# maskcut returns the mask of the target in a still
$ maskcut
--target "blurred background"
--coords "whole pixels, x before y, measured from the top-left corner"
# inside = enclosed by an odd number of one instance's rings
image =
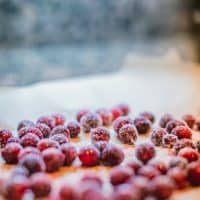
[[[164,54],[170,49],[176,49],[183,60],[189,60],[200,63],[200,0],[88,0],[50,0],[46,1],[36,0],[0,0],[0,86],[16,86],[27,85],[42,81],[60,79],[62,78],[117,71],[122,65],[123,61],[128,53],[145,55],[160,56]]]

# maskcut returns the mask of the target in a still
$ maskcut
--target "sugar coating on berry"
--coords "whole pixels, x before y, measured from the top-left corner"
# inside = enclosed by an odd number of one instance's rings
[[[70,142],[69,137],[68,139],[65,135],[61,134],[58,134],[51,136],[50,139],[58,142],[60,145],[65,143],[69,143]]]
[[[28,177],[29,176],[29,172],[26,168],[21,166],[17,166],[13,171],[12,169],[11,175],[12,177],[20,175],[20,176],[24,176]]]
[[[147,119],[147,118],[140,116],[134,119],[134,124],[139,134],[144,134],[148,132],[151,128],[151,124],[150,120]]]
[[[7,144],[10,143],[20,143],[20,139],[17,137],[10,137],[7,142]]]
[[[181,149],[186,147],[190,147],[194,149],[195,149],[195,145],[193,141],[190,139],[180,139],[182,140],[178,140],[174,146],[175,153],[178,153]]]
[[[149,161],[148,165],[152,166],[158,170],[161,174],[166,174],[168,170],[168,166],[165,162],[160,160],[153,159]]]
[[[47,138],[45,139],[43,139],[38,142],[37,147],[40,151],[44,151],[45,149],[53,147],[54,148],[59,148],[60,145],[59,144],[57,141]]]
[[[188,162],[185,158],[177,156],[174,156],[170,158],[169,165],[170,168],[174,168],[177,167],[182,169],[186,169],[186,168],[188,164]]]
[[[128,115],[130,112],[130,108],[128,104],[126,103],[121,103],[119,104],[115,107],[119,108],[124,116]]]
[[[91,111],[88,109],[81,109],[83,110],[79,110],[76,115],[76,118],[79,123],[81,119],[84,115],[85,115],[89,113]]]
[[[139,114],[139,116],[141,116],[149,120],[150,121],[152,122],[150,123],[154,123],[155,121],[155,117],[153,113],[149,111],[145,111]]]
[[[111,109],[112,117],[112,121],[116,120],[117,118],[122,116],[123,114],[120,108],[113,108]]]
[[[52,136],[58,134],[62,134],[66,136],[68,138],[70,138],[70,132],[67,126],[63,125],[65,126],[59,125],[61,126],[56,126],[56,127],[52,129],[54,130],[52,130],[50,135]]]
[[[166,113],[168,114],[164,114],[160,119],[159,124],[161,128],[166,128],[167,123],[175,118],[170,114]]]
[[[31,133],[27,133],[27,134],[23,136],[20,140],[20,144],[24,147],[33,146],[31,147],[36,147],[38,142],[39,142],[40,138],[36,135]]]
[[[8,139],[12,137],[13,135],[13,134],[10,130],[2,129],[4,130],[0,130],[0,148],[4,147],[7,143]]]
[[[170,120],[167,124],[166,127],[166,131],[169,133],[171,133],[173,129],[179,126],[187,126],[185,122],[183,121],[172,119],[174,120]]]
[[[192,129],[194,126],[196,122],[196,118],[192,115],[191,114],[187,114],[182,116],[182,120],[185,121],[188,126],[188,127]]]
[[[189,162],[197,161],[199,158],[199,154],[196,150],[189,147],[184,147],[186,148],[181,149],[178,154],[178,156],[180,156],[186,159],[187,159],[188,163]]]
[[[100,141],[104,141],[109,142],[110,138],[110,133],[109,129],[102,127],[98,127],[91,130],[91,139],[93,143]]]
[[[17,130],[18,131],[23,128],[26,127],[30,126],[34,126],[34,123],[32,121],[28,120],[24,120],[20,121],[18,125]]]
[[[37,148],[33,147],[26,147],[22,149],[19,154],[18,157],[19,160],[26,156],[30,154],[35,154],[39,156],[41,156],[41,154],[39,150]]]
[[[180,139],[186,138],[191,139],[192,137],[192,132],[190,128],[186,126],[177,126],[177,127],[173,129],[171,133],[175,135]]]
[[[81,128],[79,123],[75,121],[72,121],[68,123],[67,126],[68,129],[70,133],[71,138],[79,137],[77,136],[80,134]]]
[[[45,138],[49,137],[51,130],[49,127],[50,126],[45,125],[47,124],[42,123],[38,123],[34,126],[37,128],[42,132],[44,138]]]
[[[155,128],[154,130],[153,128],[152,134],[151,132],[150,138],[153,144],[157,146],[161,146],[162,145],[162,141],[164,136],[165,135],[167,134],[166,130],[163,128]]]
[[[200,162],[198,161],[196,162],[191,162],[193,163],[189,164],[188,169],[188,179],[190,183],[194,186],[200,186]]]
[[[157,176],[158,176],[160,175],[160,171],[156,168],[150,165],[145,165],[138,170],[138,175],[143,176],[148,179],[151,180]]]
[[[58,113],[56,114],[52,114],[52,118],[53,117],[55,121],[55,125],[57,126],[60,125],[64,125],[65,123],[65,116],[62,114]]]
[[[121,127],[125,125],[126,124],[130,124],[134,125],[134,120],[127,116],[121,116],[123,117],[118,117],[113,123],[113,127],[116,133],[118,133]]]
[[[103,108],[99,109],[95,112],[99,114],[102,119],[103,125],[106,126],[110,126],[112,123],[113,118],[112,113],[110,110]]]
[[[47,127],[48,125],[50,129],[52,129],[56,126],[56,122],[54,118],[50,116],[41,116],[37,121],[37,123],[42,123],[47,125]]]
[[[167,134],[163,136],[162,145],[162,146],[167,148],[171,148],[177,143],[178,139],[179,138],[175,135],[171,134]]]
[[[27,134],[30,133],[34,134],[40,138],[41,140],[43,137],[43,135],[41,131],[39,131],[41,130],[33,126],[29,126],[31,127],[25,127],[21,129],[20,130],[18,133],[18,137],[21,138]]]

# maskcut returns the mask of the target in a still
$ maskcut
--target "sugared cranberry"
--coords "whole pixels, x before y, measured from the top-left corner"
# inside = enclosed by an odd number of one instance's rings
[[[20,130],[18,134],[19,138],[21,138],[27,134],[27,133],[31,133],[36,135],[37,136],[41,139],[43,138],[43,135],[41,131],[39,131],[41,130],[33,126],[28,126],[30,127],[25,127],[21,129]]]
[[[26,156],[30,154],[35,154],[39,156],[41,156],[41,155],[40,151],[36,148],[32,147],[27,147],[23,149],[22,149],[19,154],[18,157],[19,160]]]
[[[11,131],[4,129],[5,130],[0,130],[0,148],[4,147],[7,143],[8,139],[12,137],[13,135]]]
[[[180,139],[186,138],[191,139],[192,137],[192,131],[186,126],[177,126],[177,127],[173,129],[171,133],[175,135]]]
[[[56,122],[54,118],[50,116],[44,116],[40,117],[37,121],[37,123],[42,123],[47,125],[47,127],[48,125],[50,129],[52,129],[56,126]]]
[[[124,183],[134,175],[134,173],[132,169],[128,167],[122,166],[118,166],[120,167],[116,167],[111,170],[110,175],[110,180],[111,184],[115,186],[120,184]]]
[[[198,161],[196,162],[191,162],[193,163],[189,164],[188,169],[188,179],[190,183],[194,186],[200,186],[200,162]]]
[[[108,142],[104,141],[99,141],[95,143],[94,146],[101,152],[105,149],[108,144]]]
[[[99,175],[98,175],[93,172],[89,172],[85,174],[84,174],[80,181],[80,185],[85,184],[89,184],[87,185],[91,184],[96,187],[99,187],[101,189],[103,186],[103,182]]]
[[[127,116],[121,116],[123,117],[118,117],[113,123],[113,127],[116,133],[119,133],[120,128],[126,124],[130,124],[134,125],[134,120]]]
[[[38,142],[39,142],[40,138],[36,135],[31,133],[28,133],[22,137],[20,141],[20,144],[24,147],[26,147],[31,146],[36,147]]]
[[[60,145],[65,143],[69,143],[69,137],[68,139],[65,135],[61,134],[58,134],[51,136],[50,139],[55,141],[59,143]]]
[[[67,126],[68,129],[70,133],[71,138],[75,138],[76,137],[80,134],[81,128],[79,123],[75,121],[72,121],[68,123]]]
[[[62,134],[66,136],[68,138],[70,138],[70,132],[68,128],[66,127],[68,126],[63,126],[59,125],[61,126],[57,126],[54,128],[53,129],[51,132],[51,136],[58,134]]]
[[[146,163],[154,157],[155,157],[156,153],[156,151],[154,145],[150,143],[142,143],[137,146],[136,147],[135,152],[137,159],[143,162],[144,163]]]
[[[109,142],[110,138],[110,133],[109,129],[102,127],[98,127],[91,130],[91,139],[93,143],[95,143],[99,141],[104,141]]]
[[[62,200],[69,200],[67,199],[72,200],[77,200],[77,195],[75,190],[74,187],[71,186],[66,184],[62,184],[59,190],[59,199]]]
[[[185,158],[177,156],[173,156],[172,158],[171,156],[169,163],[169,167],[172,168],[178,167],[182,169],[185,169],[187,166],[188,162]]]
[[[103,125],[106,126],[110,126],[112,123],[113,115],[112,117],[112,112],[110,110],[102,108],[103,109],[98,109],[96,112],[99,114],[102,119]]]
[[[146,118],[150,121],[152,122],[150,123],[154,123],[155,122],[155,118],[154,114],[148,111],[146,111],[141,113],[138,115]]]
[[[186,148],[181,149],[178,154],[178,156],[180,156],[188,160],[188,162],[192,162],[198,160],[199,158],[199,154],[196,150],[189,147],[184,147]]]
[[[137,130],[134,125],[130,124],[127,124],[123,125],[120,129],[118,134],[117,135],[117,136],[121,142],[125,143],[126,144],[134,144],[136,141],[138,137],[138,133]]]
[[[59,148],[60,145],[59,144],[57,141],[50,139],[43,139],[39,141],[37,145],[37,147],[40,151],[44,151],[45,149],[53,147],[54,148]]]
[[[49,137],[51,130],[49,127],[50,126],[45,125],[47,124],[42,123],[38,123],[34,126],[37,128],[42,132],[44,138],[45,138]]]
[[[152,160],[147,164],[154,167],[162,174],[166,174],[168,170],[168,167],[166,163],[160,160],[156,160],[154,159]]]
[[[178,140],[174,146],[174,149],[175,153],[178,153],[181,149],[186,147],[190,147],[194,149],[195,149],[195,145],[192,140],[188,139],[180,139],[182,140]]]
[[[78,155],[80,160],[82,164],[82,165],[87,166],[94,166],[98,164],[99,164],[100,157],[100,153],[98,149],[91,145],[89,146],[85,146],[81,148]]]
[[[55,148],[49,148],[45,150],[42,153],[44,161],[46,165],[46,171],[49,172],[53,172],[58,171],[61,166],[63,165],[64,161],[64,157],[63,153],[59,150]]]
[[[167,123],[175,118],[170,114],[167,114],[163,115],[160,119],[160,120],[159,124],[161,128],[166,128]]]
[[[17,129],[18,131],[23,128],[26,127],[30,126],[34,126],[34,123],[32,121],[28,120],[23,120],[19,122]]]
[[[162,145],[162,146],[167,148],[171,148],[177,143],[178,139],[176,135],[168,134],[167,134],[163,136]]]
[[[76,118],[78,122],[80,122],[82,117],[90,112],[90,110],[88,109],[81,109],[83,110],[79,110],[76,115]]]
[[[29,172],[26,168],[21,166],[17,166],[11,173],[11,176],[16,176],[21,175],[19,176],[24,176],[28,177],[29,176]]]
[[[76,146],[74,146],[71,144],[62,144],[60,148],[62,152],[65,157],[64,161],[64,165],[67,165],[68,166],[72,164],[72,162],[76,159],[77,155],[77,151],[75,147]]]
[[[127,166],[128,166],[133,170],[136,175],[138,171],[143,165],[140,161],[136,160],[131,160],[133,161],[129,161],[127,164]]]
[[[151,127],[151,123],[147,118],[140,116],[134,119],[134,125],[135,125],[137,130],[139,134],[143,134],[147,133],[150,129]]]
[[[153,144],[157,146],[161,146],[162,144],[162,142],[164,135],[168,134],[167,133],[164,128],[157,128],[153,130],[150,137]]]
[[[196,118],[192,115],[191,114],[187,114],[183,116],[182,119],[182,120],[186,122],[186,123],[189,127],[190,128],[192,129],[194,126],[196,122]]]
[[[30,185],[31,189],[35,195],[35,197],[46,197],[50,194],[51,190],[51,180],[48,175],[47,175],[44,173],[37,173],[33,174],[30,178]]]
[[[120,108],[113,108],[111,109],[112,115],[112,121],[116,120],[117,118],[122,116],[123,114]]]
[[[7,144],[10,143],[20,143],[20,139],[16,137],[10,137],[7,142]]]
[[[123,115],[125,116],[129,114],[130,112],[130,108],[128,104],[126,103],[121,103],[116,106],[116,107],[120,109],[121,110]]]
[[[52,117],[53,117],[55,121],[55,125],[57,126],[66,124],[65,123],[65,116],[62,114],[56,113],[58,114],[53,114]]]
[[[160,171],[156,168],[150,165],[146,165],[142,167],[138,170],[138,175],[143,176],[148,179],[150,180],[154,178],[159,175],[160,175]]]
[[[94,128],[98,127],[102,125],[102,120],[100,116],[96,113],[95,113],[89,112],[91,113],[88,113],[82,117],[80,122],[84,132],[87,133],[89,133],[90,132],[92,128]]]
[[[119,165],[124,159],[125,156],[123,151],[122,150],[122,149],[117,146],[112,144],[108,144],[104,149],[102,152],[101,157],[101,159],[104,165],[111,166]]]
[[[2,153],[1,151],[2,156],[6,163],[10,164],[14,164],[18,162],[18,155],[22,149],[22,146],[20,144],[16,143],[8,143],[4,148],[3,150],[2,148]]]
[[[183,121],[172,119],[174,120],[170,120],[167,124],[166,127],[166,131],[169,133],[171,133],[173,129],[179,126],[187,126],[185,122]]]

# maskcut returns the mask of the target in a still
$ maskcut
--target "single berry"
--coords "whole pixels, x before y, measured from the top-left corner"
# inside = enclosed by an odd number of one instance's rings
[[[45,125],[47,124],[42,123],[38,123],[34,126],[37,128],[42,132],[43,136],[43,138],[45,138],[49,137],[51,130],[49,127],[50,126]]]
[[[39,131],[41,130],[33,126],[28,126],[30,127],[25,127],[21,129],[20,130],[18,133],[19,138],[21,138],[27,134],[30,133],[34,134],[40,138],[41,140],[43,137],[43,135],[41,131]]]
[[[58,171],[61,166],[63,165],[64,161],[64,157],[63,153],[59,150],[55,148],[49,148],[45,150],[42,153],[44,161],[46,165],[46,171],[49,172],[53,172]]]
[[[95,112],[98,114],[99,114],[102,119],[103,125],[106,126],[110,126],[112,123],[113,118],[112,113],[110,110],[102,108],[103,109],[99,109]]]
[[[68,126],[63,126],[59,125],[61,126],[56,126],[56,127],[52,129],[54,130],[52,130],[50,135],[52,136],[58,134],[62,134],[66,136],[68,138],[70,138],[70,132],[68,128],[66,127]]]
[[[94,145],[97,149],[101,152],[105,149],[108,144],[108,142],[104,141],[97,141],[99,142],[95,142]]]
[[[64,161],[64,165],[70,166],[72,163],[77,157],[77,151],[75,147],[71,144],[64,144],[62,145],[61,145],[60,149],[62,152],[65,158]]]
[[[155,122],[155,118],[154,114],[148,111],[146,111],[139,114],[139,116],[141,116],[149,120],[150,121],[152,122],[150,123],[154,123]]]
[[[18,125],[17,130],[18,131],[23,128],[25,127],[34,126],[34,123],[32,121],[28,120],[23,120],[21,121],[20,121]]]
[[[101,157],[101,159],[104,165],[109,166],[113,166],[118,165],[123,162],[125,156],[123,151],[122,150],[122,149],[117,146],[112,144],[108,144],[104,149],[102,152]]]
[[[137,146],[136,147],[135,152],[137,159],[143,162],[143,163],[147,163],[150,160],[155,157],[156,153],[156,151],[154,145],[150,143],[142,143]]]
[[[199,154],[196,150],[189,147],[184,147],[186,148],[181,149],[178,154],[178,156],[180,156],[186,159],[187,159],[188,163],[189,162],[197,161],[199,158]]]
[[[177,167],[182,169],[186,169],[186,168],[188,164],[188,162],[185,158],[177,156],[174,156],[170,158],[169,165],[170,168],[174,168]]]
[[[192,133],[191,129],[186,126],[179,126],[175,128],[174,128],[171,133],[175,135],[180,139],[186,138],[191,139],[192,137]]]
[[[113,123],[113,127],[116,133],[119,133],[120,128],[126,124],[130,124],[134,125],[134,123],[133,119],[129,118],[131,117],[125,116],[121,116],[123,117],[118,117]]]
[[[120,108],[113,108],[111,109],[112,117],[112,121],[116,120],[117,118],[122,116],[123,114]]]
[[[16,137],[10,137],[7,142],[7,144],[10,143],[20,143],[20,139]]]
[[[139,134],[144,134],[148,132],[151,128],[151,124],[150,120],[147,119],[147,118],[140,116],[134,119],[134,124]]]
[[[146,165],[142,167],[138,170],[138,175],[143,176],[148,179],[151,180],[155,178],[155,177],[160,175],[160,171],[156,168],[150,165]]]
[[[127,164],[127,166],[131,168],[134,172],[136,175],[138,171],[143,165],[142,162],[141,162],[137,160],[131,160],[133,161],[129,161]]]
[[[62,184],[59,190],[59,199],[62,200],[77,200],[77,195],[75,190],[74,187],[71,186],[66,184]]]
[[[37,123],[41,123],[45,124],[51,129],[52,129],[56,126],[56,122],[54,118],[50,116],[44,116],[40,117],[37,121]]]
[[[120,103],[120,104],[116,106],[116,107],[120,109],[122,113],[122,115],[127,116],[130,112],[130,108],[128,104],[126,103]]]
[[[190,183],[194,186],[200,186],[200,162],[198,161],[196,162],[191,162],[193,163],[189,164],[188,169],[188,179]]]
[[[196,122],[196,118],[192,115],[191,114],[187,114],[182,117],[183,122],[184,120],[188,126],[188,127],[192,129],[194,126]]]
[[[161,128],[166,128],[167,123],[175,118],[170,114],[167,114],[163,115],[160,119],[160,120],[159,124]]]
[[[33,146],[31,147],[36,147],[38,142],[39,142],[40,138],[36,135],[31,133],[28,133],[22,137],[20,141],[20,144],[24,147]]]
[[[180,139],[182,140],[178,140],[174,146],[174,150],[177,155],[178,153],[181,149],[186,147],[190,147],[194,149],[195,149],[195,145],[192,140],[188,139]]]
[[[98,189],[102,189],[103,185],[103,182],[99,175],[95,174],[97,173],[91,172],[87,172],[89,173],[84,174],[80,181],[80,185],[84,184],[85,186],[86,184],[90,185],[92,184],[94,186],[100,188]]]
[[[81,148],[78,155],[80,160],[82,164],[82,165],[87,166],[94,166],[98,164],[99,164],[100,154],[99,150],[95,147],[90,145],[91,146],[85,146]]]
[[[158,170],[161,174],[166,174],[168,170],[168,165],[164,162],[160,160],[156,160],[155,159],[151,160],[148,164],[148,165],[152,166]]]
[[[100,141],[104,141],[109,142],[110,138],[110,133],[109,129],[102,127],[98,127],[91,130],[91,139],[93,143],[99,142]]]
[[[16,143],[8,143],[2,150],[1,154],[6,163],[11,164],[16,164],[18,161],[18,156],[21,150],[22,150],[22,146],[20,144]]]
[[[55,126],[64,125],[65,123],[65,116],[62,114],[56,113],[58,114],[53,114],[52,117],[54,118],[55,122]]]
[[[40,151],[36,148],[32,147],[25,147],[27,148],[23,148],[20,152],[18,156],[19,161],[20,160],[24,157],[30,154],[35,154],[39,156],[41,156],[41,155]]]
[[[0,148],[4,147],[7,143],[8,139],[12,137],[13,135],[11,131],[4,129],[5,130],[0,130]]]
[[[175,135],[169,134],[165,134],[167,135],[164,135],[162,142],[162,146],[167,148],[171,148],[175,145],[178,140],[177,136]]]
[[[80,122],[84,132],[87,133],[89,133],[90,132],[92,128],[94,128],[98,127],[102,125],[102,120],[100,116],[96,113],[95,113],[89,112],[91,113],[88,113],[82,117]]]
[[[157,128],[153,130],[150,137],[153,144],[157,146],[161,146],[162,144],[163,137],[164,137],[167,133],[164,128]]]
[[[175,120],[171,120],[167,123],[166,127],[166,131],[169,133],[171,133],[173,129],[179,126],[187,126],[185,122],[183,121],[177,120],[173,119]]]
[[[57,134],[52,136],[51,135],[50,139],[55,141],[59,143],[60,145],[65,143],[69,143],[70,142],[69,137],[68,139],[65,135],[61,134]]]
[[[28,177],[29,176],[29,172],[26,168],[21,166],[17,166],[13,171],[12,169],[11,175],[12,177],[16,176],[20,176],[18,175]]]
[[[67,126],[68,129],[70,133],[70,137],[73,138],[78,137],[79,133],[80,135],[81,128],[79,123],[75,121],[72,121],[68,123]]]
[[[86,109],[81,109],[83,110],[79,110],[76,115],[76,118],[78,122],[80,122],[82,117],[90,112],[90,110]]]
[[[47,138],[45,139],[43,139],[38,142],[37,147],[40,151],[44,151],[45,149],[53,147],[54,148],[59,148],[60,145],[59,144],[57,141]]]

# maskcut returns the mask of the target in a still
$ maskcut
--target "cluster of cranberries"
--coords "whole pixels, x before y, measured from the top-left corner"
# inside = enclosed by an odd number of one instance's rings
[[[154,115],[150,112],[142,112],[135,119],[129,116],[130,109],[127,104],[123,103],[109,109],[102,108],[93,112],[89,110],[85,109],[79,111],[76,116],[76,120],[66,123],[65,117],[61,114],[56,114],[49,116],[43,116],[38,119],[36,123],[28,120],[24,120],[19,123],[17,129],[18,133],[16,137],[10,130],[0,130],[0,139],[1,155],[6,164],[16,164],[17,166],[12,172],[9,178],[1,181],[3,186],[0,190],[0,194],[9,200],[35,199],[48,196],[52,199],[65,200],[90,200],[94,199],[101,200],[142,200],[147,198],[160,199],[168,199],[175,189],[182,189],[189,185],[200,186],[200,163],[199,158],[200,142],[194,143],[192,139],[192,129],[200,130],[200,123],[191,115],[186,115],[180,120],[175,119],[172,115],[166,114],[160,119],[159,126],[151,131],[155,120]],[[114,166],[111,170],[109,177],[112,190],[110,194],[105,196],[103,189],[104,182],[98,175],[91,173],[85,174],[77,184],[73,187],[67,183],[62,183],[56,194],[52,197],[53,186],[51,178],[47,173],[57,172],[62,166],[71,166],[74,162],[79,163],[83,166],[90,167],[102,164],[106,166]],[[112,124],[115,135],[123,144],[135,145],[135,159],[124,162],[125,156],[123,148],[110,142],[112,134],[109,128]],[[174,155],[168,163],[155,159],[156,155],[157,147],[169,148]],[[73,144],[69,142],[79,136],[81,131],[86,134],[90,132],[91,144],[78,148]],[[138,136],[149,133],[151,142],[146,142],[138,144],[136,143]],[[120,165],[123,161],[124,165]]]

